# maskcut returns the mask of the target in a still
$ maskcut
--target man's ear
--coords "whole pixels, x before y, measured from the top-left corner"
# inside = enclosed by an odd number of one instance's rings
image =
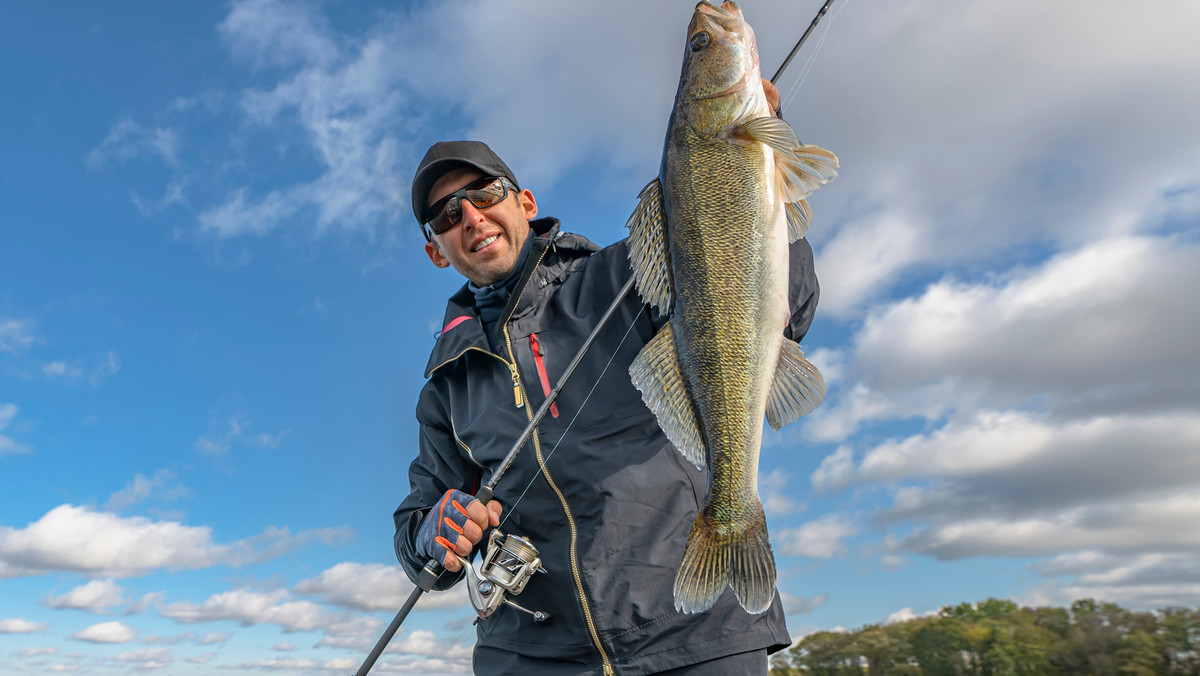
[[[438,246],[433,241],[425,242],[425,250],[428,256],[434,265],[439,268],[446,268],[450,266],[450,262],[443,254]]]
[[[538,210],[535,198],[530,190],[525,189],[520,191],[517,195],[518,200],[521,206],[524,216],[526,220],[532,220],[537,217]]]

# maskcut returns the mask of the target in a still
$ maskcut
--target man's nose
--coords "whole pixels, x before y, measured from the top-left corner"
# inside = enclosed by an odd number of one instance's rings
[[[483,221],[484,217],[481,210],[468,200],[464,198],[461,202],[462,217],[463,225],[467,227],[474,227]]]

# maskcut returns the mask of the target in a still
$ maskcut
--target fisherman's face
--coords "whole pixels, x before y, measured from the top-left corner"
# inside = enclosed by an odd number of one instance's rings
[[[439,268],[451,267],[480,287],[506,278],[514,268],[530,230],[528,221],[536,217],[538,207],[530,190],[515,191],[510,189],[508,197],[494,205],[481,210],[466,199],[461,200],[462,221],[442,234],[434,234],[424,248],[432,262]],[[426,201],[427,208],[443,197],[485,176],[482,172],[473,168],[459,168],[446,173],[431,188]]]

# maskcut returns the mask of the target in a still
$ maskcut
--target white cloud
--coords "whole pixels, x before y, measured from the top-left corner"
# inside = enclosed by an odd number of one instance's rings
[[[153,477],[149,478],[139,473],[134,476],[122,490],[118,491],[111,496],[105,505],[106,511],[117,511],[147,499],[153,494],[157,494],[162,500],[171,500],[188,495],[188,489],[181,484],[168,485],[175,477],[175,473],[168,469],[160,469],[154,473]]]
[[[779,592],[786,613],[789,617],[797,615],[804,615],[809,614],[825,604],[829,598],[829,594],[822,594],[809,598],[802,597],[780,590]]]
[[[13,634],[36,633],[47,630],[50,627],[44,623],[27,621],[23,618],[6,618],[0,620],[0,634]]]
[[[343,540],[349,535],[345,529],[323,529],[292,534],[285,528],[269,528],[259,535],[227,544],[213,543],[211,528],[189,526],[173,521],[156,521],[143,517],[123,517],[78,506],[60,505],[23,529],[0,526],[0,563],[6,577],[38,574],[54,570],[117,578],[141,575],[160,569],[193,569],[219,565],[241,565],[265,560],[314,541],[330,545]]]
[[[25,453],[29,452],[29,447],[12,439],[12,438],[4,434],[0,434],[0,456],[11,453]],[[0,404],[0,432],[7,428],[15,417],[19,409],[15,404],[9,403]]]
[[[58,653],[59,649],[57,646],[48,646],[46,647],[28,647],[17,650],[16,655],[23,657],[31,657],[45,655],[54,655]]]
[[[278,449],[285,438],[291,434],[290,428],[275,434],[260,433],[252,434],[249,430],[251,424],[246,413],[240,410],[220,420],[210,415],[210,431],[198,438],[194,445],[197,450],[209,455],[222,455],[229,452],[234,446],[265,449]]]
[[[199,644],[204,645],[208,645],[224,643],[229,640],[233,635],[229,632],[209,632],[199,640]]]
[[[47,595],[45,602],[50,608],[61,609],[69,608],[95,611],[120,605],[125,602],[124,589],[112,580],[93,580],[85,584],[73,588],[61,596]]]
[[[759,475],[759,491],[765,513],[773,515],[789,516],[803,511],[805,507],[787,495],[785,491],[791,476],[781,468],[776,468],[767,473]]]
[[[277,643],[271,647],[272,650],[277,651],[293,651],[296,649],[295,646],[289,643],[281,642],[282,643]]]
[[[868,421],[914,416],[933,419],[956,410],[1026,405],[1036,400],[1064,415],[1080,417],[1115,412],[1193,409],[1200,401],[1200,343],[1190,338],[1200,331],[1200,313],[1190,311],[1189,289],[1200,287],[1200,246],[1178,237],[1123,237],[1096,242],[1052,258],[1039,268],[1014,271],[997,283],[967,284],[944,281],[931,285],[922,295],[873,310],[855,339],[847,370],[855,385],[829,407],[814,414],[814,431],[828,439],[843,438]]]
[[[184,661],[195,664],[207,664],[219,654],[217,653],[210,652],[186,658]]]
[[[110,350],[106,354],[103,360],[89,371],[87,376],[90,383],[93,387],[97,387],[101,381],[116,374],[120,369],[120,362],[116,353]]]
[[[913,611],[912,607],[904,607],[890,614],[883,620],[882,624],[887,625],[906,622],[924,617],[930,617],[938,614],[940,610],[932,610],[919,615]]]
[[[93,643],[115,644],[120,643],[129,643],[135,641],[138,633],[130,627],[120,622],[115,621],[91,625],[68,636],[75,640]]]
[[[408,597],[414,587],[402,570],[397,565],[366,564],[344,562],[325,570],[316,578],[301,581],[294,588],[297,593],[317,596],[327,603],[354,610],[367,611],[397,611]],[[417,609],[439,609],[455,607],[469,608],[464,585],[457,585],[448,591],[425,593]]]
[[[115,655],[112,659],[119,662],[137,663],[137,669],[159,669],[166,668],[174,658],[170,648],[156,648],[125,652]]]
[[[84,157],[84,162],[89,170],[98,170],[114,165],[120,165],[132,160],[156,156],[168,165],[173,167],[179,165],[179,141],[176,131],[166,128],[147,128],[129,118],[125,118],[115,123],[102,142]]]
[[[1084,549],[1095,549],[1124,553],[1171,548],[1200,549],[1200,534],[1188,525],[1200,518],[1200,498],[1194,488],[1184,490],[1087,506],[1069,506],[1055,510],[1045,510],[1025,518],[997,517],[951,518],[942,523],[921,528],[898,543],[899,548],[933,556],[942,561],[974,556],[1044,556]]]
[[[809,521],[797,528],[791,529],[783,529],[774,537],[784,555],[830,558],[843,554],[846,548],[841,541],[858,533],[858,528],[849,518],[835,514],[828,514],[817,519]]]
[[[185,601],[168,604],[159,611],[162,616],[183,623],[189,624],[225,620],[235,621],[244,626],[260,624],[275,624],[285,632],[322,631],[328,636],[340,636],[361,637],[377,632],[382,624],[374,618],[331,612],[319,604],[305,600],[295,600],[285,589],[266,592],[238,589],[215,594],[199,604]]]
[[[35,323],[33,319],[20,319],[0,318],[0,353],[19,354],[35,342],[35,337],[33,331]]]

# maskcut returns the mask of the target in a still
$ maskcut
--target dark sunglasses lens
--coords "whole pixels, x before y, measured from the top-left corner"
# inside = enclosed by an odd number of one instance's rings
[[[499,178],[488,177],[475,182],[445,197],[444,207],[429,222],[430,229],[436,234],[442,234],[455,226],[461,221],[462,215],[461,198],[466,197],[475,206],[480,209],[490,207],[503,200],[507,195],[507,188],[503,179]]]

